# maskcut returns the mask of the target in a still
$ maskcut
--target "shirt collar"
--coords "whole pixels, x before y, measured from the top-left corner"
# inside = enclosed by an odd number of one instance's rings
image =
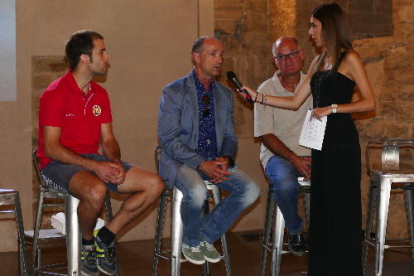
[[[71,89],[70,90],[71,92],[77,94],[82,93],[80,94],[85,94],[78,86],[74,77],[71,69],[69,69],[67,73],[66,73],[64,77]],[[89,84],[89,90],[87,94],[88,96],[88,94],[93,92],[93,84],[92,80]]]
[[[200,92],[199,89],[200,91],[199,87],[202,87],[202,89],[201,91],[207,92],[209,91],[205,91],[204,86],[198,77],[194,69],[192,72],[192,76],[194,79],[196,87],[198,92]],[[216,81],[213,77],[213,79],[211,83],[210,90],[212,91],[216,86]]]

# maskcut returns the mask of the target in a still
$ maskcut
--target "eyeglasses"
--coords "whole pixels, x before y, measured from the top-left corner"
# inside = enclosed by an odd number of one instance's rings
[[[276,60],[278,61],[282,61],[286,60],[286,58],[292,59],[297,57],[300,51],[299,49],[298,51],[296,51],[286,54],[277,54],[275,57]]]
[[[208,117],[210,114],[210,107],[207,105],[210,105],[211,101],[210,102],[210,97],[208,95],[204,95],[202,98],[203,103],[207,106],[205,108],[202,113],[203,117]]]

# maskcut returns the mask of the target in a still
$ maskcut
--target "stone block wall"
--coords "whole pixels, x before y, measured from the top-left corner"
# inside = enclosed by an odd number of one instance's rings
[[[377,106],[374,114],[361,114],[355,117],[362,142],[374,138],[407,139],[413,139],[414,82],[412,75],[414,68],[413,58],[414,42],[414,24],[412,15],[414,11],[414,1],[398,0],[392,2],[392,16],[393,32],[392,36],[364,39],[354,41],[354,46],[364,60],[371,83],[375,93]],[[389,237],[400,238],[408,236],[406,214],[404,208],[404,197],[402,192],[394,192],[391,198],[389,219],[387,233]],[[412,168],[414,158],[411,150],[407,149],[400,155],[403,168]],[[368,175],[364,169],[362,185],[363,196],[367,196],[368,186]]]
[[[267,4],[267,0],[215,0],[215,37],[219,39],[223,44],[225,51],[225,58],[223,72],[221,81],[229,86],[225,78],[225,72],[230,71],[234,71],[242,82],[247,84],[252,87],[256,87],[272,73],[271,54],[268,41]],[[236,99],[235,112],[236,122],[235,120],[236,131],[240,138],[251,138],[253,134],[252,130],[253,126],[251,117],[252,109],[251,105],[245,103],[239,99]]]
[[[413,130],[414,118],[414,79],[411,74],[414,70],[413,56],[414,44],[414,23],[412,15],[414,11],[414,0],[409,0],[337,0],[347,13],[354,46],[364,62],[376,99],[377,106],[375,112],[363,113],[354,115],[360,136],[363,164],[363,172],[361,185],[364,215],[366,210],[369,183],[364,154],[366,141],[375,138],[391,138],[410,139],[414,138]],[[281,35],[292,35],[298,38],[307,55],[305,66],[305,71],[316,54],[308,35],[309,23],[309,15],[315,6],[330,1],[316,0],[215,0],[215,36],[223,42],[225,50],[225,69],[235,71],[243,83],[255,88],[275,72],[271,62],[271,43]],[[395,238],[407,237],[407,224],[402,193],[395,192],[391,198],[388,236]],[[253,120],[251,108],[243,102],[236,101],[235,118],[239,138],[252,139]],[[410,168],[413,158],[413,154],[403,154],[403,163]],[[358,99],[358,90],[354,97]],[[261,183],[264,190],[266,183]],[[260,204],[266,204],[263,199]]]

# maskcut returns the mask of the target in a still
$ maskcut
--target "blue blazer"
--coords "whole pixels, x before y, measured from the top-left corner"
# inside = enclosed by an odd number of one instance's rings
[[[184,164],[195,169],[204,161],[203,157],[197,154],[199,129],[198,106],[198,100],[195,82],[191,72],[185,77],[175,81],[164,88],[159,105],[158,128],[158,137],[163,150],[160,155],[159,160],[159,174],[166,183],[169,188],[173,187],[180,167]],[[237,149],[238,141],[234,130],[233,113],[233,95],[231,90],[217,82],[213,90],[215,109],[215,124],[217,140],[217,151],[219,156],[228,155],[234,160]]]

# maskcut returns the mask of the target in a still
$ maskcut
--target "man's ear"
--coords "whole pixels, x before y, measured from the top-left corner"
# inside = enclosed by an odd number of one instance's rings
[[[90,62],[90,58],[89,55],[85,54],[81,54],[80,59],[81,62],[86,63]]]
[[[305,53],[304,49],[301,48],[299,51],[300,57],[303,61],[305,58]]]
[[[198,62],[200,59],[200,54],[196,52],[192,53],[192,58],[194,62]]]

